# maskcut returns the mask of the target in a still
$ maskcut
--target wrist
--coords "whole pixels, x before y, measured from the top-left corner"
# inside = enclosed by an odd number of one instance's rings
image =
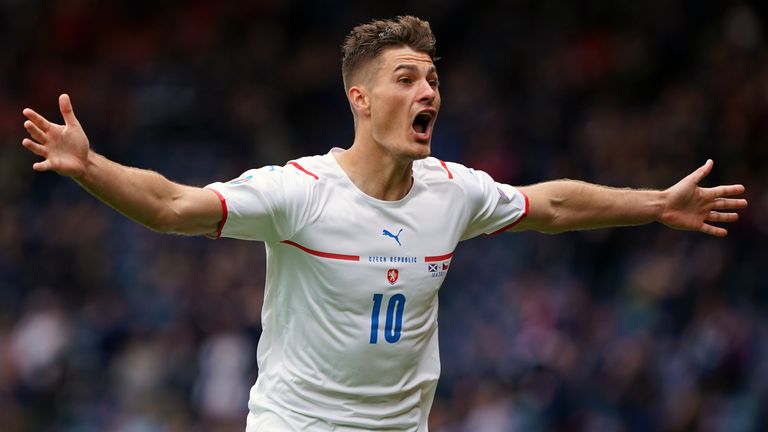
[[[89,148],[83,164],[82,170],[78,173],[71,176],[75,181],[81,184],[87,184],[93,176],[94,172],[98,167],[100,156],[96,153]]]
[[[652,206],[653,221],[661,223],[664,223],[666,211],[667,211],[669,198],[669,194],[668,190],[656,190],[658,191],[653,191],[654,195],[653,199],[651,200]]]

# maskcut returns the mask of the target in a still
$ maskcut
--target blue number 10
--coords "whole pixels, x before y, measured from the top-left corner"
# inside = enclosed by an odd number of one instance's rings
[[[385,340],[391,344],[395,343],[401,338],[403,316],[406,298],[403,294],[399,293],[393,295],[388,302],[385,327],[384,332]],[[370,344],[376,344],[378,340],[379,320],[380,311],[383,298],[383,294],[373,294],[373,305],[371,319],[371,325]]]

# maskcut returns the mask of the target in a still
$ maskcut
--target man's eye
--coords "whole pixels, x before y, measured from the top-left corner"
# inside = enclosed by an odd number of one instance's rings
[[[434,88],[438,88],[440,84],[439,80],[430,80],[429,83],[430,86]]]
[[[402,77],[398,79],[398,82],[404,84],[409,84],[412,82],[410,78],[404,77]]]

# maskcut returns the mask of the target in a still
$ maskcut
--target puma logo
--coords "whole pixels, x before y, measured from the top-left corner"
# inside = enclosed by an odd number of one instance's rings
[[[384,228],[382,235],[393,238],[398,244],[398,245],[402,246],[402,245],[399,239],[399,235],[402,233],[403,229],[400,229],[397,235],[393,234],[387,230],[385,229]]]

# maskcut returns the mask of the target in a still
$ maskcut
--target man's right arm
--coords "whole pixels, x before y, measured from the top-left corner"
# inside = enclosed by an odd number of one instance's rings
[[[220,200],[212,190],[182,185],[171,181],[156,172],[124,166],[109,160],[91,150],[88,140],[73,111],[70,98],[62,94],[58,100],[65,125],[52,123],[31,109],[24,109],[23,114],[29,119],[23,124],[33,139],[25,138],[22,145],[45,160],[33,164],[35,171],[54,171],[62,175],[71,177],[93,195],[131,219],[156,231],[193,235],[216,233],[223,214]]]

